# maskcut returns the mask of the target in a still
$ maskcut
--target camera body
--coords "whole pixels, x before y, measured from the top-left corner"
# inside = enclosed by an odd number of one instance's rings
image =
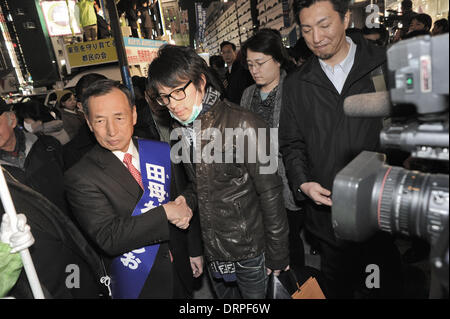
[[[398,25],[398,23],[402,20],[402,16],[397,13],[397,11],[393,10],[387,10],[388,14],[387,16],[380,16],[380,22],[382,22],[385,26],[390,28]]]
[[[385,126],[380,135],[380,142],[383,147],[389,149],[399,149],[409,152],[413,158],[440,163],[444,170],[438,174],[408,170],[386,164],[386,155],[372,152],[362,152],[336,175],[333,186],[332,223],[336,236],[342,239],[356,241],[364,241],[380,230],[412,236],[418,236],[428,241],[432,248],[431,257],[435,273],[444,277],[439,278],[448,293],[448,227],[449,197],[448,154],[449,150],[448,113],[449,81],[448,61],[449,51],[449,33],[435,37],[425,36],[399,42],[387,50],[389,76],[388,81],[392,115],[390,125]],[[410,112],[410,106],[414,106],[414,112]]]

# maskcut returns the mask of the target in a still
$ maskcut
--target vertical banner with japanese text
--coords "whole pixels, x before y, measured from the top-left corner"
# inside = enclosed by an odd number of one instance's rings
[[[157,207],[169,201],[170,189],[171,161],[170,163],[170,146],[166,143],[150,140],[138,139],[138,144],[142,182],[144,186],[144,192],[133,212],[131,216],[135,216],[149,212],[153,208]],[[114,258],[111,267],[111,281],[112,295],[114,299],[134,299],[138,298],[141,291],[154,263],[160,244],[145,246],[147,247],[138,248]]]
[[[202,7],[202,3],[196,1],[195,6],[196,19],[197,29],[197,35],[198,43],[200,44],[204,42],[206,26],[206,10]]]

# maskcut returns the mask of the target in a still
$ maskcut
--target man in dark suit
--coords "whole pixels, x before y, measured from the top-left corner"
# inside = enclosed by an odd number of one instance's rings
[[[142,24],[141,23],[142,29],[144,34],[143,34],[145,39],[152,39],[153,37],[152,33],[153,27],[153,23],[152,18],[149,11],[149,5],[148,0],[146,0],[141,3],[142,7],[140,11],[141,12],[141,16]]]
[[[225,93],[224,94],[225,98],[234,103],[239,105],[241,100],[242,95],[245,89],[251,85],[255,83],[249,71],[243,67],[240,61],[240,54],[236,52],[236,46],[232,43],[227,41],[223,41],[220,46],[222,56],[226,64],[226,78],[224,82]]]
[[[94,243],[103,259],[108,273],[112,271],[111,266],[114,258],[146,246],[160,244],[153,265],[138,296],[140,298],[186,298],[184,281],[186,276],[193,277],[189,265],[189,258],[182,232],[177,227],[184,230],[188,228],[193,213],[187,205],[185,196],[179,196],[175,200],[154,208],[143,214],[131,216],[143,192],[139,182],[140,178],[135,177],[136,171],[140,172],[139,153],[132,137],[134,124],[137,118],[135,105],[130,92],[122,85],[110,80],[101,80],[89,87],[83,95],[82,102],[88,125],[94,134],[98,143],[74,166],[65,175],[65,186],[69,202],[82,229]],[[127,162],[128,157],[131,162]]]

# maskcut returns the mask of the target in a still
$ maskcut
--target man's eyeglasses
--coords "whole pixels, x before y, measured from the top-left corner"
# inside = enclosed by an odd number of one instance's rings
[[[171,93],[167,94],[160,94],[158,95],[154,98],[159,105],[163,106],[167,106],[170,102],[170,98],[171,98],[177,101],[183,100],[186,96],[185,90],[192,82],[190,79],[183,88],[174,89]]]
[[[273,58],[269,58],[269,59],[263,62],[255,62],[254,64],[252,63],[247,63],[248,67],[249,70],[256,69],[260,69],[262,66],[264,64],[272,59]]]

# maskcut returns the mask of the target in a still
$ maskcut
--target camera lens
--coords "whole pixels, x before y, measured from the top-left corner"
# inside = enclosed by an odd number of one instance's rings
[[[382,154],[370,152],[363,152],[337,174],[333,186],[333,192],[332,221],[336,236],[342,239],[360,242],[367,240],[379,230],[395,233],[401,233],[407,236],[417,236],[433,243],[443,230],[445,224],[448,224],[449,202],[449,176],[442,174],[433,174],[407,170],[401,167],[390,166],[385,164],[386,157]]]
[[[399,232],[408,236],[417,236],[426,239],[431,243],[435,240],[442,230],[448,218],[449,195],[448,190],[449,183],[448,176],[441,174],[434,175],[415,171],[411,171],[398,167],[386,166],[387,170],[382,170],[379,175],[373,189],[373,199],[377,200],[376,212],[379,229],[390,232]]]

